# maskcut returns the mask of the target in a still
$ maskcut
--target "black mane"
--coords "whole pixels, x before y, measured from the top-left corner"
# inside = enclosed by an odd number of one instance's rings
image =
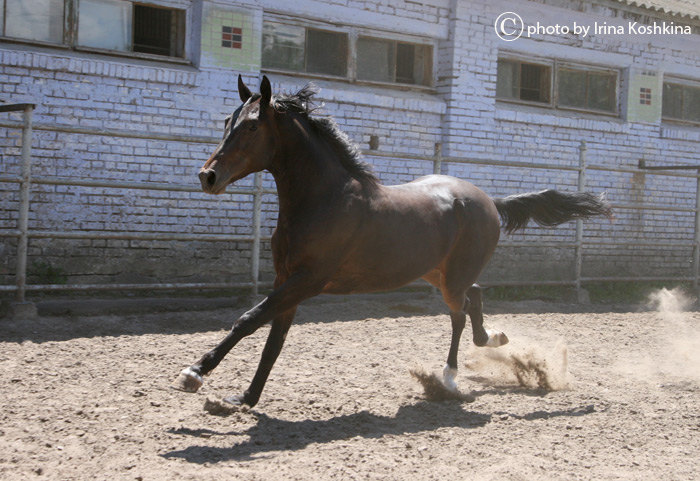
[[[362,160],[362,155],[358,146],[342,131],[331,117],[316,117],[311,115],[318,107],[313,103],[312,98],[319,90],[312,84],[308,84],[296,93],[276,95],[273,97],[272,104],[277,111],[294,113],[302,115],[307,121],[310,127],[321,137],[327,140],[334,148],[338,154],[341,164],[350,174],[354,178],[359,181],[374,184],[379,183],[377,178],[368,164]]]

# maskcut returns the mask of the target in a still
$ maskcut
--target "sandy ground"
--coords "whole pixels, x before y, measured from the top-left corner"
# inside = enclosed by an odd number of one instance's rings
[[[487,307],[487,325],[506,331],[512,343],[499,349],[473,348],[470,329],[464,332],[460,362],[459,387],[475,396],[475,402],[427,402],[420,385],[409,374],[410,367],[441,372],[449,344],[450,322],[440,301],[423,293],[354,298],[323,298],[302,306],[260,402],[253,410],[224,417],[208,414],[202,408],[205,400],[240,392],[248,385],[257,364],[267,328],[240,342],[194,396],[167,388],[179,372],[220,340],[239,311],[227,308],[213,311],[89,317],[46,317],[30,323],[4,320],[0,343],[0,479],[160,480],[393,479],[399,480],[458,479],[526,480],[539,479],[700,479],[700,312],[665,314],[642,309],[547,304],[534,302]],[[538,389],[537,372],[514,375],[513,358],[544,373],[558,391]]]

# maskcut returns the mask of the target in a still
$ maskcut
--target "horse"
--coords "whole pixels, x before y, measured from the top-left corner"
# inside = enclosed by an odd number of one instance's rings
[[[499,347],[509,342],[505,333],[483,327],[482,292],[476,281],[497,246],[502,226],[508,233],[525,227],[531,219],[542,226],[554,226],[570,220],[612,214],[604,198],[587,192],[565,193],[551,189],[493,199],[468,181],[444,175],[429,175],[405,184],[386,186],[379,182],[355,145],[330,117],[314,114],[316,89],[311,83],[294,94],[272,94],[269,78],[263,75],[259,93],[253,94],[238,75],[238,89],[242,105],[226,118],[223,138],[197,175],[204,193],[221,195],[229,184],[264,169],[272,174],[278,192],[279,214],[271,245],[276,276],[271,294],[235,321],[231,330],[218,345],[180,373],[172,387],[185,392],[196,392],[207,376],[239,341],[269,322],[271,326],[253,381],[242,394],[224,398],[229,404],[255,406],[284,343],[300,302],[323,293],[334,294],[366,293],[396,289],[421,278],[439,289],[450,313],[452,335],[442,379],[449,388],[456,389],[458,347],[468,314],[475,346]]]

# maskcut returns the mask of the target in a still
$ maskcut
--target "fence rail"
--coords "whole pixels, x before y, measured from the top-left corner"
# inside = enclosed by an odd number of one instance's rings
[[[262,198],[264,194],[276,194],[275,190],[263,187],[261,173],[255,173],[253,187],[230,187],[227,193],[253,196],[253,208],[251,213],[252,235],[155,233],[151,232],[65,231],[29,230],[30,191],[32,185],[53,185],[177,192],[202,192],[197,186],[170,183],[121,181],[38,176],[32,176],[31,169],[32,132],[36,130],[75,134],[193,143],[214,144],[219,140],[212,137],[175,135],[114,129],[99,129],[52,124],[32,124],[32,114],[35,104],[0,104],[0,112],[22,111],[22,121],[0,121],[0,128],[21,129],[21,172],[19,176],[0,175],[0,182],[19,184],[20,197],[17,229],[0,231],[0,238],[18,238],[15,285],[0,285],[0,292],[15,292],[17,302],[25,302],[26,291],[68,291],[210,289],[250,288],[253,295],[257,295],[260,287],[270,287],[269,283],[260,283],[260,243],[271,239],[261,235]],[[247,242],[251,244],[250,280],[246,282],[228,283],[81,284],[58,284],[26,285],[28,241],[31,238],[133,240],[156,241],[170,241]],[[502,242],[499,247],[519,248],[530,247],[573,248],[575,253],[573,278],[568,280],[497,281],[484,284],[504,286],[529,285],[571,285],[581,292],[583,283],[608,281],[691,281],[697,289],[700,270],[700,172],[700,166],[672,166],[666,170],[641,164],[637,168],[588,164],[586,142],[580,142],[578,165],[557,165],[548,163],[474,159],[443,156],[441,145],[437,144],[433,157],[401,153],[386,153],[373,150],[366,152],[367,156],[432,162],[434,174],[441,172],[443,164],[450,163],[485,165],[576,172],[578,190],[586,190],[586,171],[601,171],[632,174],[644,172],[665,176],[696,178],[696,204],[694,208],[654,204],[612,203],[614,209],[651,210],[694,213],[695,218],[693,242],[644,242],[605,240],[585,240],[582,220],[577,220],[574,241],[532,242]],[[582,275],[582,261],[584,249],[594,247],[693,247],[692,274],[688,276],[651,276],[587,277]],[[683,172],[690,169],[696,173]]]

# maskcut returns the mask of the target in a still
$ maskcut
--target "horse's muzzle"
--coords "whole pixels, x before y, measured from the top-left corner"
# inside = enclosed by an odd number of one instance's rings
[[[201,169],[198,175],[202,186],[203,191],[207,193],[214,193],[214,187],[216,183],[217,179],[216,172],[212,169]]]

